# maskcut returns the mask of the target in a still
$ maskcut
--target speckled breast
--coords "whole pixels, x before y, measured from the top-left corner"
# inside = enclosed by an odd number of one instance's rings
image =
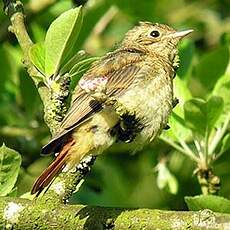
[[[161,132],[162,128],[166,126],[169,116],[172,110],[173,94],[172,80],[169,76],[165,76],[164,71],[162,74],[158,74],[147,80],[140,81],[127,91],[119,100],[129,111],[133,111],[136,117],[142,125],[143,127],[142,131],[137,135],[133,143],[141,146],[145,143],[151,141]]]

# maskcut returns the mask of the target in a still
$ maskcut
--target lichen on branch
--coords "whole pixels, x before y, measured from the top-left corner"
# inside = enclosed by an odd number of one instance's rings
[[[67,99],[69,95],[70,91],[69,87],[70,83],[70,77],[68,73],[62,75],[52,76],[48,77],[48,84],[38,79],[37,76],[41,75],[37,68],[33,64],[31,60],[30,61],[29,51],[33,45],[33,43],[27,31],[25,24],[25,17],[24,12],[23,5],[20,1],[12,0],[4,0],[4,7],[5,13],[9,16],[11,24],[9,30],[14,33],[23,52],[23,63],[26,68],[28,73],[34,82],[37,88],[42,101],[44,106],[44,119],[46,123],[49,128],[52,135],[56,133],[63,118],[67,110]],[[65,203],[66,201],[76,189],[77,184],[78,184],[88,172],[95,159],[93,156],[89,159],[84,159],[75,171],[71,172],[61,173],[43,196],[46,201],[51,200],[55,203],[59,203],[60,201]],[[37,202],[42,201],[41,196],[37,199]]]
[[[0,228],[3,229],[29,229],[67,229],[71,230],[78,229],[117,229],[121,230],[130,229],[140,230],[145,229],[156,229],[160,230],[173,229],[191,229],[196,230],[216,229],[220,230],[229,229],[230,225],[230,215],[228,214],[215,213],[207,209],[202,211],[193,212],[179,211],[151,210],[152,209],[135,209],[113,208],[94,207],[79,205],[62,205],[51,202],[53,201],[39,202],[35,200],[31,201],[19,198],[10,198],[0,197]],[[12,206],[17,207],[14,211],[11,211]]]

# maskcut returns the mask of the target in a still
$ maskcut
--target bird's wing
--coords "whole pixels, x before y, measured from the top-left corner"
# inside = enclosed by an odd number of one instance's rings
[[[70,108],[62,122],[59,132],[57,134],[47,145],[43,147],[42,152],[44,154],[56,151],[63,143],[59,139],[69,134],[76,127],[84,122],[91,117],[95,113],[101,110],[103,106],[99,102],[94,99],[83,89],[78,85],[74,95],[74,99]],[[141,68],[136,64],[134,63],[123,66],[121,69],[114,70],[107,73],[102,76],[100,72],[98,75],[95,67],[95,74],[92,78],[92,70],[89,77],[86,72],[82,79],[89,79],[92,81],[96,80],[102,77],[106,80],[106,91],[107,95],[112,96],[119,97],[132,83],[136,76],[139,72]]]

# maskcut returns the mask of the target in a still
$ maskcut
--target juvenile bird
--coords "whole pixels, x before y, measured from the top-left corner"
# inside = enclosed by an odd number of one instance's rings
[[[115,142],[125,142],[129,145],[134,145],[136,149],[139,149],[153,140],[167,124],[167,121],[173,107],[173,79],[179,63],[178,51],[176,47],[179,41],[193,30],[177,31],[167,25],[147,22],[140,22],[139,25],[128,31],[118,48],[114,51],[107,54],[94,63],[79,81],[73,95],[72,102],[70,108],[62,122],[58,133],[42,150],[43,154],[53,153],[58,153],[56,158],[34,183],[31,193],[41,192],[48,185],[49,185],[54,177],[63,170],[67,171],[73,169],[85,157],[90,154],[97,155],[101,153]]]

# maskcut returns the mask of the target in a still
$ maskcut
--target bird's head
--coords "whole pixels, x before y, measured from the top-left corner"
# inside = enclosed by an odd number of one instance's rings
[[[164,24],[145,22],[139,22],[139,25],[135,27],[127,32],[123,41],[122,46],[139,49],[149,53],[160,54],[158,55],[170,57],[169,58],[171,62],[177,55],[177,49],[176,47],[179,41],[187,35],[191,33],[193,30],[176,31],[176,30]]]

